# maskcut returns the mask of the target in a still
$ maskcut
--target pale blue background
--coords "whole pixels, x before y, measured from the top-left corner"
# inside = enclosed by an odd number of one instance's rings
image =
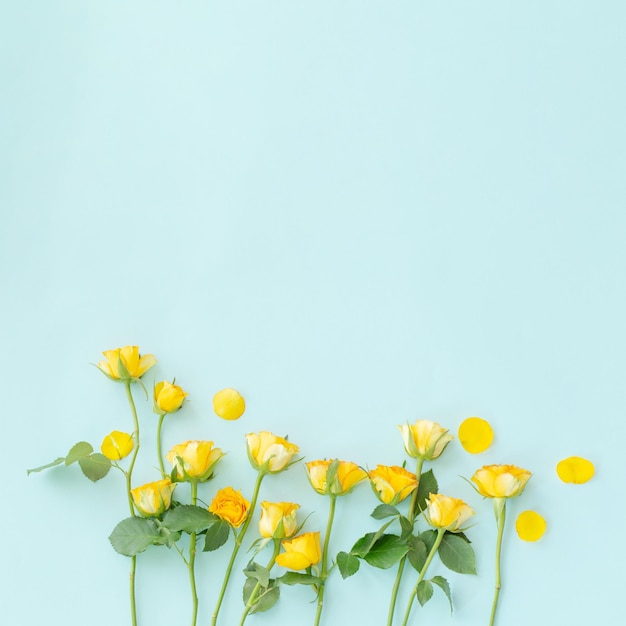
[[[210,438],[229,451],[217,480],[202,491],[208,501],[216,488],[229,483],[250,492],[254,475],[244,455],[243,433],[266,428],[289,436],[309,459],[336,455],[368,466],[405,459],[396,424],[419,418],[434,418],[455,432],[464,417],[478,414],[493,422],[497,438],[491,451],[472,458],[455,442],[435,466],[444,492],[467,499],[480,513],[470,534],[478,554],[478,577],[450,575],[456,606],[452,617],[440,593],[417,615],[416,623],[485,626],[492,597],[494,524],[490,509],[462,479],[483,463],[517,463],[535,472],[524,497],[510,504],[499,626],[617,624],[622,583],[624,396],[626,91],[624,81],[626,7],[622,1],[487,1],[79,2],[4,2],[0,10],[1,354],[4,476],[2,613],[7,624],[128,624],[127,560],[113,553],[105,538],[127,509],[118,475],[92,486],[73,466],[26,478],[25,469],[62,455],[78,439],[98,443],[110,429],[132,427],[122,391],[91,366],[103,350],[135,342],[160,360],[146,381],[175,377],[190,393],[189,405],[166,423],[166,446],[188,438]],[[141,625],[187,624],[189,604],[186,570],[176,555],[163,549],[146,552],[139,560],[138,591]],[[393,572],[366,568],[345,582],[336,573],[329,583],[324,625],[384,624]],[[300,467],[266,481],[262,498],[300,500],[312,531],[325,525],[327,501],[311,492]],[[366,517],[376,501],[364,485],[339,505],[332,552],[348,548],[359,535],[378,526]],[[312,624],[314,608],[308,588],[286,588],[277,608],[249,624]],[[229,550],[199,557],[200,624],[207,624]],[[240,422],[224,423],[211,414],[211,395],[226,385],[244,392],[249,410]],[[563,485],[553,472],[556,461],[574,453],[594,460],[598,475],[586,486]],[[513,517],[527,507],[545,515],[550,528],[541,543],[524,545],[514,534]],[[144,444],[135,475],[137,484],[154,479],[154,419],[147,403],[140,402]],[[235,574],[221,622],[231,626],[240,614],[241,574]],[[438,562],[430,573],[446,574]]]

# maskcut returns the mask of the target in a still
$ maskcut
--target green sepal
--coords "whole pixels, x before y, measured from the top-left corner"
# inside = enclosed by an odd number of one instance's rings
[[[47,469],[61,464],[65,461],[65,457],[59,457],[51,462],[45,465],[35,468],[31,469],[27,469],[27,475]]]
[[[65,465],[68,466],[82,458],[89,456],[93,451],[93,447],[87,442],[82,441],[75,444],[69,451],[65,459]]]
[[[441,589],[442,589],[444,593],[448,599],[450,606],[450,610],[452,614],[453,610],[453,606],[450,587],[448,581],[444,577],[440,576],[436,576],[431,579],[432,583],[436,585]]]
[[[253,561],[251,561],[243,571],[246,577],[258,581],[263,588],[267,588],[269,584],[270,573],[268,569],[260,565]]]
[[[125,556],[131,557],[145,550],[152,545],[161,543],[161,536],[157,525],[155,521],[151,519],[138,517],[129,517],[118,523],[109,537],[109,540],[116,552]]]
[[[429,580],[421,580],[417,587],[416,595],[419,602],[421,606],[424,606],[431,598],[433,594],[433,586]]]
[[[421,474],[419,481],[417,492],[416,509],[417,515],[426,509],[426,508],[430,493],[438,494],[438,484],[433,472],[431,469]]]
[[[446,532],[442,540],[438,550],[439,556],[443,564],[449,569],[455,572],[463,574],[476,574],[475,559],[474,550],[465,536],[453,533]]]
[[[172,509],[168,510],[163,517],[163,525],[172,531],[182,531],[188,533],[198,533],[204,530],[214,523],[218,518],[205,508],[193,505],[182,505]]]
[[[387,504],[380,504],[375,508],[371,514],[371,517],[378,520],[383,519],[387,517],[394,516],[399,516],[400,514],[397,508],[391,505]]]
[[[405,541],[401,540],[398,536],[391,534],[386,534],[381,536],[363,557],[369,564],[377,568],[386,569],[392,566],[396,563],[406,554],[409,549]]]
[[[317,585],[321,583],[321,579],[319,577],[304,573],[292,571],[288,571],[280,577],[276,579],[276,582],[283,584],[290,585],[300,584],[305,585]]]
[[[350,577],[358,571],[360,566],[360,562],[357,556],[342,551],[337,554],[336,561],[341,575],[343,579]]]
[[[209,527],[207,531],[203,551],[213,551],[225,544],[228,539],[231,530],[231,526],[225,520],[218,520]]]
[[[331,495],[335,494],[336,491],[340,491],[340,484],[334,485],[335,489],[333,492],[333,483],[335,483],[340,462],[338,459],[334,459],[330,464],[327,470],[326,475],[326,489],[325,493]]]
[[[417,572],[421,572],[428,557],[429,551],[424,541],[420,537],[410,536],[408,540],[409,549],[407,553],[407,557],[411,565]]]
[[[158,519],[155,519],[159,532],[160,538],[158,543],[164,545],[165,545],[169,548],[173,547],[176,542],[180,539],[181,535],[181,531],[173,531],[161,523],[160,523]]]
[[[95,482],[105,477],[109,473],[111,466],[111,461],[103,455],[99,453],[93,453],[88,456],[85,456],[78,459],[79,465],[84,475],[93,482]]]

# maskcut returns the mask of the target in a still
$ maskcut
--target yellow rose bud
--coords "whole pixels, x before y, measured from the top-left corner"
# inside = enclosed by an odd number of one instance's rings
[[[213,441],[187,441],[173,447],[167,455],[167,460],[172,464],[175,471],[177,480],[187,481],[192,480],[205,481],[211,478],[215,466],[224,455],[221,449],[213,447]]]
[[[280,539],[293,536],[297,530],[296,511],[301,507],[297,504],[284,502],[274,503],[264,501],[261,504],[261,516],[259,522],[259,532],[262,537]]]
[[[130,434],[118,431],[113,431],[103,439],[101,446],[101,453],[107,458],[112,461],[116,461],[125,458],[133,450],[134,444],[132,437]]]
[[[429,499],[425,513],[425,518],[432,527],[438,529],[444,529],[451,532],[461,532],[466,521],[475,514],[474,510],[462,500],[450,497],[440,494],[430,494]]]
[[[161,415],[176,412],[181,408],[187,395],[180,386],[174,384],[166,381],[156,383],[154,390],[154,412]]]
[[[403,500],[413,492],[418,487],[418,482],[414,474],[399,466],[391,466],[377,465],[376,469],[372,470],[368,472],[372,487],[378,498],[385,504],[395,505]]]
[[[320,562],[321,558],[320,531],[302,534],[290,540],[284,540],[282,543],[285,552],[278,555],[275,562],[281,566],[293,570],[303,570]]]
[[[495,498],[506,498],[519,496],[523,491],[526,484],[532,475],[528,470],[512,465],[491,465],[484,466],[475,472],[471,480],[475,483],[480,494],[486,497]]]
[[[157,363],[156,358],[151,354],[140,356],[138,346],[128,346],[102,352],[106,360],[98,362],[97,367],[111,379],[122,382],[139,379],[150,368]]]
[[[231,487],[227,487],[219,490],[208,508],[209,511],[228,523],[237,529],[246,519],[250,505],[250,503],[242,496],[241,491],[236,491]]]
[[[414,458],[421,458],[427,460],[432,460],[440,456],[453,437],[447,430],[437,423],[427,420],[418,420],[412,425],[407,424],[398,426],[402,436],[405,449],[408,455]]]
[[[318,460],[306,463],[307,476],[314,490],[323,495],[332,495],[337,496],[347,494],[360,482],[368,476],[366,472],[353,462],[343,461],[323,460]],[[332,465],[336,468],[335,476],[328,480],[328,472]]]
[[[176,485],[171,482],[169,478],[149,483],[131,490],[131,495],[136,507],[142,515],[148,517],[155,516],[159,516],[167,510],[171,504],[171,497]]]
[[[270,473],[276,473],[285,469],[299,450],[298,446],[289,442],[285,439],[266,431],[247,434],[246,438],[248,457],[252,466],[256,469],[262,471],[266,471]]]
[[[214,412],[221,418],[227,420],[236,420],[245,412],[245,403],[244,399],[238,391],[230,388],[226,388],[215,394],[213,398],[213,404]]]

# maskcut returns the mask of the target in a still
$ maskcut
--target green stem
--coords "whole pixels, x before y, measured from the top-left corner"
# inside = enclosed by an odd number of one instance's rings
[[[495,589],[491,613],[489,626],[493,626],[495,622],[496,610],[501,587],[501,553],[503,533],[505,524],[506,514],[506,499],[494,499],[494,507],[496,515],[498,529],[496,546],[495,567]]]
[[[445,529],[438,529],[437,537],[433,546],[420,573],[417,581],[412,591],[407,607],[402,624],[402,626],[406,626],[407,625],[413,602],[417,594],[418,586],[422,581],[427,571],[429,566],[437,551],[445,533]]]
[[[244,623],[253,606],[259,600],[256,596],[261,586],[261,582],[258,580],[249,597],[242,615],[239,626],[243,626]],[[274,539],[274,549],[273,554],[266,567],[267,571],[271,570],[280,551],[281,543],[281,539]]]
[[[196,587],[195,574],[196,541],[196,532],[190,534],[189,558],[188,565],[192,599],[192,618],[191,625],[196,626],[197,615],[198,611],[198,599]],[[196,507],[197,501],[197,492],[198,484],[197,480],[191,480],[191,504]]]
[[[407,557],[405,555],[400,560],[396,577],[392,590],[392,594],[388,614],[387,626],[392,626],[396,603],[399,589]],[[418,503],[417,499],[419,483],[421,476],[424,459],[419,456],[417,463],[415,475],[416,475],[418,483],[418,487],[413,491],[410,503],[408,515],[409,521],[413,524],[416,516]]]
[[[320,621],[323,605],[324,592],[326,579],[328,575],[328,553],[331,531],[334,518],[337,495],[330,494],[330,502],[329,513],[326,530],[322,555],[321,572],[320,577],[321,581],[319,585],[316,616],[315,617],[314,626],[318,626]]]
[[[166,475],[162,453],[161,434],[165,414],[161,414],[158,422],[156,439],[157,445],[157,453],[160,470],[163,478],[167,477]]]
[[[251,504],[248,513],[247,517],[241,530],[238,534],[235,534],[235,544],[226,572],[225,576],[212,617],[211,625],[216,626],[219,613],[222,604],[233,566],[245,535],[252,519],[258,496],[261,484],[266,472],[259,470],[253,492]]]

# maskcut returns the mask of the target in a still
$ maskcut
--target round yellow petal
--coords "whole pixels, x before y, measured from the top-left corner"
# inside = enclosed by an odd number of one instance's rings
[[[562,460],[557,464],[556,470],[559,477],[564,483],[582,484],[587,482],[594,476],[595,470],[593,463],[586,459],[577,456],[573,456]]]
[[[111,461],[121,460],[130,454],[134,446],[133,438],[130,434],[118,431],[113,431],[103,439],[101,446],[102,454]]]
[[[541,515],[536,512],[531,510],[527,510],[519,514],[515,524],[517,533],[520,538],[521,539],[528,542],[534,542],[539,540],[545,533],[547,526],[545,519]]]
[[[458,437],[461,444],[466,451],[472,454],[478,454],[488,449],[493,441],[494,433],[490,423],[479,417],[469,417],[462,422],[458,431]]]
[[[226,388],[214,394],[213,401],[213,407],[216,414],[223,419],[228,420],[235,420],[241,417],[245,410],[245,403],[244,399],[239,392],[231,388]]]

